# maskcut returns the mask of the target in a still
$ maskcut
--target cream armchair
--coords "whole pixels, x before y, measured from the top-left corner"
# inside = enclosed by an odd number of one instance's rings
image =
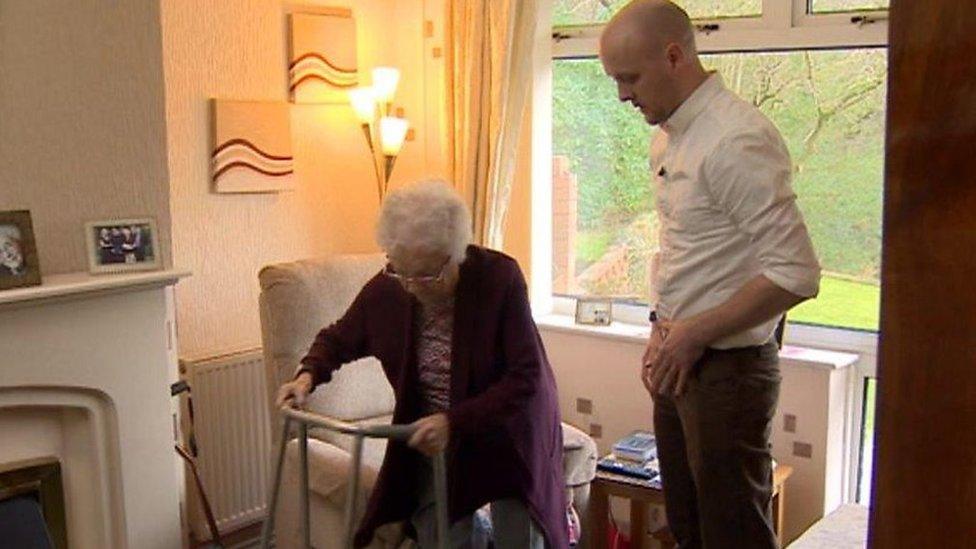
[[[360,289],[385,264],[381,254],[347,255],[268,266],[260,271],[260,311],[269,405],[273,408],[276,388],[292,378],[300,359],[308,349],[318,330],[338,319],[352,302]],[[313,545],[320,549],[340,548],[346,488],[349,471],[351,439],[330,432],[310,430],[309,450],[311,534]],[[311,396],[307,407],[311,411],[356,423],[390,423],[394,406],[393,393],[376,359],[367,358],[339,370],[331,382],[318,388]],[[592,439],[574,427],[564,424],[564,461],[567,490],[581,518],[585,518],[589,494],[589,483],[594,477],[597,454],[596,445]],[[286,453],[281,498],[275,519],[277,548],[302,547],[297,492],[298,453],[293,441]],[[385,440],[367,440],[364,448],[360,502],[364,502],[372,488],[385,451]],[[404,538],[402,525],[391,525],[378,531],[373,547],[398,547],[410,545]],[[280,419],[273,409],[271,433],[280,433]]]

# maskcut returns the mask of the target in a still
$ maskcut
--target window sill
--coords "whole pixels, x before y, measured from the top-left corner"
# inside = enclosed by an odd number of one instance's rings
[[[559,314],[538,315],[534,320],[541,331],[572,334],[645,346],[650,333],[650,327],[621,322],[614,322],[608,326],[577,325],[573,316]],[[823,370],[840,370],[856,364],[861,357],[856,353],[819,349],[803,346],[786,344],[780,352],[781,359],[786,359],[795,364]]]
[[[575,334],[604,339],[644,345],[647,341],[650,334],[650,327],[620,322],[613,322],[608,326],[596,326],[576,324],[573,316],[559,314],[538,315],[534,320],[542,332],[544,331]]]

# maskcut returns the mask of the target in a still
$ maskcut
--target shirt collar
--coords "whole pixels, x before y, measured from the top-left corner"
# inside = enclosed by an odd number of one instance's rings
[[[703,112],[709,102],[715,94],[724,88],[723,78],[713,70],[709,75],[695,90],[672,114],[660,127],[670,135],[680,134],[687,130],[696,117]]]

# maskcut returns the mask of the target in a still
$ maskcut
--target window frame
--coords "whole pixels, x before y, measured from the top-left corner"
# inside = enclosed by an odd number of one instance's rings
[[[807,0],[763,0],[763,15],[758,17],[743,17],[695,19],[697,44],[701,54],[758,51],[764,52],[788,50],[887,47],[888,23],[887,10],[821,14],[809,13]],[[553,27],[552,59],[561,59],[597,56],[598,40],[604,24]],[[719,24],[718,30],[701,30],[705,25]]]
[[[697,45],[701,54],[829,49],[888,48],[888,10],[878,10],[815,14],[808,0],[762,0],[762,16],[695,19]],[[551,27],[550,37],[538,32],[535,83],[533,97],[533,190],[532,285],[533,307],[536,314],[573,315],[576,298],[552,294],[552,244],[551,208],[552,106],[552,62],[559,59],[592,58],[598,55],[598,40],[605,24]],[[789,322],[785,344],[852,353],[861,357],[850,370],[846,393],[847,415],[845,429],[846,450],[843,476],[842,497],[845,502],[854,502],[857,497],[866,378],[877,376],[878,333]],[[646,305],[614,303],[614,321],[629,324],[646,325],[649,309]],[[541,0],[540,17],[549,22],[553,0]],[[708,30],[706,26],[718,24],[718,30]]]

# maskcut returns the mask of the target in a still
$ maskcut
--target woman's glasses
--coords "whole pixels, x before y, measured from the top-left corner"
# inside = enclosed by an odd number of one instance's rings
[[[404,285],[412,284],[425,285],[429,285],[442,282],[445,276],[446,268],[450,261],[449,257],[441,266],[436,274],[428,275],[423,275],[407,276],[396,272],[391,263],[388,262],[383,269],[383,274],[392,278]]]

